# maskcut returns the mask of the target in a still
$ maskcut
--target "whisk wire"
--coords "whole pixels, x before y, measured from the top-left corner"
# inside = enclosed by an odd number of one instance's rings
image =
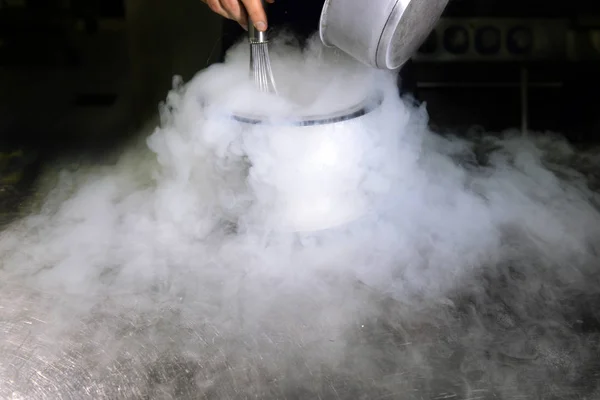
[[[248,37],[250,45],[250,77],[255,83],[260,91],[270,93],[277,93],[277,91],[274,78],[269,54],[267,32],[257,30],[251,20],[250,22],[248,32]],[[265,0],[262,0],[262,6],[266,9],[267,4]]]
[[[277,93],[277,89],[275,83],[269,53],[268,42],[263,42],[259,43],[250,43],[251,49],[250,65],[251,77],[261,92]]]

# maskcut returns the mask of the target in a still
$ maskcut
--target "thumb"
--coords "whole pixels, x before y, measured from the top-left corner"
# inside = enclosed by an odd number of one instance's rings
[[[266,31],[267,27],[268,27],[266,14],[261,0],[241,0],[243,4],[247,11],[249,18],[249,22],[253,24],[256,29],[260,31]]]

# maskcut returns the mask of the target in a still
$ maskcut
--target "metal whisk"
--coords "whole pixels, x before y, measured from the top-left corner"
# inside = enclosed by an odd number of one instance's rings
[[[252,21],[250,21],[248,30],[250,47],[250,74],[252,78],[261,92],[277,93],[277,91],[271,66],[269,54],[267,33],[257,30],[253,25]],[[266,8],[266,1],[262,0],[263,8]]]

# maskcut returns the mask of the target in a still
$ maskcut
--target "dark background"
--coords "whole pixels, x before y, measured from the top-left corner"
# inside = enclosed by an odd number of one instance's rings
[[[180,0],[173,2],[162,0],[0,0],[0,155],[22,150],[19,155],[0,162],[0,188],[11,186],[16,179],[12,172],[40,164],[66,152],[72,154],[110,151],[118,148],[147,124],[152,127],[158,106],[170,88],[173,75],[178,74],[187,80],[207,65],[222,59],[224,52],[237,40],[243,40],[244,32],[234,23],[217,17],[199,0]],[[600,125],[600,2],[596,0],[553,1],[529,0],[451,0],[439,28],[418,54],[400,72],[399,87],[404,93],[426,103],[433,127],[440,132],[465,133],[477,125],[490,132],[511,128],[561,132],[576,143],[597,142]],[[449,25],[476,32],[475,26],[493,25],[508,19],[512,25],[542,26],[534,40],[546,42],[547,53],[501,57],[454,53],[443,43]],[[279,0],[268,9],[274,35],[281,29],[291,29],[302,39],[316,31],[323,0]],[[561,29],[551,27],[558,22]]]

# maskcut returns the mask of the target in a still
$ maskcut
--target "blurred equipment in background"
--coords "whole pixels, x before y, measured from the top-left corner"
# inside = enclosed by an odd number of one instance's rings
[[[542,7],[537,0],[529,2],[456,0],[450,3],[444,17],[417,53],[411,71],[417,98],[427,102],[433,123],[444,130],[468,131],[475,123],[488,130],[500,130],[519,126],[523,132],[552,130],[565,133],[574,139],[587,140],[600,128],[597,112],[600,102],[594,93],[600,88],[600,47],[597,42],[600,31],[600,3],[591,1],[574,1],[567,4],[545,1]]]

